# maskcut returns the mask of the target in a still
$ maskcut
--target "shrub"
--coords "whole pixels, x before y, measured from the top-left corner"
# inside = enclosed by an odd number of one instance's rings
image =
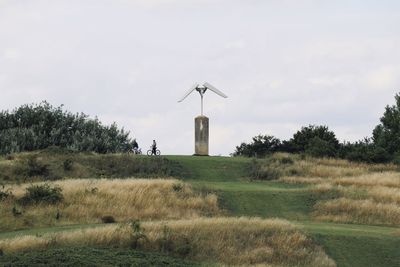
[[[63,199],[62,190],[61,188],[57,186],[51,187],[51,186],[47,184],[42,184],[44,185],[33,185],[27,188],[26,187],[26,191],[25,195],[18,201],[23,205],[36,204],[42,203],[51,204],[55,204],[62,201]]]
[[[250,164],[249,169],[250,178],[252,179],[259,180],[273,180],[278,179],[281,175],[282,174],[280,166],[279,161],[269,158],[266,159],[262,161],[260,160],[253,159]]]
[[[289,141],[289,145],[293,152],[305,152],[308,148],[315,147],[310,151],[318,152],[319,156],[332,156],[336,153],[339,148],[339,142],[336,137],[334,132],[330,131],[328,127],[326,126],[309,125],[309,126],[300,128],[302,130],[297,131]],[[322,144],[323,141],[323,149],[315,151],[316,147]]]
[[[111,223],[115,223],[116,221],[114,217],[109,215],[107,215],[102,217],[101,218],[102,222],[107,224]]]
[[[49,172],[48,169],[48,165],[42,163],[37,160],[39,159],[35,156],[31,156],[33,157],[29,157],[27,162],[28,168],[28,176],[32,177],[33,176],[47,176]]]
[[[279,149],[281,144],[280,140],[272,136],[266,135],[259,135],[252,138],[253,142],[248,144],[244,143],[243,143],[239,146],[237,146],[235,152],[232,154],[235,156],[244,156],[253,157],[251,156],[259,157],[263,157],[274,152],[277,152]]]
[[[71,159],[66,159],[63,163],[63,167],[65,171],[70,171],[72,170],[73,162]]]
[[[334,157],[336,153],[336,149],[334,145],[316,136],[310,140],[306,146],[305,150],[306,154],[316,157],[322,157],[327,156]]]
[[[12,154],[7,154],[5,157],[6,160],[14,160],[15,158],[16,157]]]
[[[181,192],[183,189],[183,184],[177,183],[175,185],[174,183],[172,187],[175,192]]]
[[[12,192],[8,189],[5,189],[4,185],[3,185],[1,190],[0,188],[0,201],[4,200],[12,196]]]
[[[16,217],[22,215],[22,211],[18,210],[15,206],[12,208],[12,213],[14,217]]]

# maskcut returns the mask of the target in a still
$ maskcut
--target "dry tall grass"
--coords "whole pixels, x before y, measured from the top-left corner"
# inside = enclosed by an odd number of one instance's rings
[[[0,220],[0,229],[7,230],[42,225],[81,223],[94,223],[101,222],[101,216],[113,216],[116,221],[121,222],[133,219],[171,219],[190,218],[218,214],[219,210],[216,195],[210,194],[204,196],[195,193],[189,185],[173,179],[166,180],[160,179],[117,179],[113,180],[105,179],[75,179],[54,182],[51,184],[60,186],[65,200],[57,205],[39,205],[23,207],[17,207],[22,211],[22,215],[14,216],[11,212],[16,200],[12,199],[3,202],[0,208],[1,215]],[[16,186],[9,187],[16,198],[22,197],[28,184]],[[59,220],[56,220],[57,210],[60,216]]]
[[[346,176],[358,176],[374,172],[382,172],[399,171],[399,166],[392,164],[370,164],[350,162],[346,160],[326,158],[302,158],[298,156],[284,153],[277,153],[272,155],[272,159],[282,163],[282,159],[290,159],[294,162],[291,164],[281,164],[282,174],[289,176],[311,177],[328,178],[334,178]]]
[[[316,219],[325,221],[344,222],[355,222],[365,224],[375,224],[396,225],[400,224],[400,207],[398,204],[388,203],[379,203],[369,199],[363,200],[359,200],[343,198],[334,200],[321,202],[316,205],[314,215]]]
[[[341,222],[347,222],[369,224],[377,224],[400,225],[400,173],[396,172],[382,172],[380,173],[371,173],[355,176],[348,176],[327,178],[315,177],[282,177],[279,181],[290,183],[303,183],[313,185],[312,191],[322,195],[334,191],[339,198],[334,200],[326,201],[319,201],[314,208],[314,212],[315,218],[319,220]]]
[[[199,261],[216,261],[231,265],[258,265],[263,266],[267,265],[280,266],[335,266],[334,262],[308,237],[287,221],[275,219],[264,220],[255,218],[251,219],[245,218],[197,218],[199,219],[143,223],[143,233],[146,237],[139,240],[138,248],[148,251],[159,251]],[[115,246],[126,247],[131,246],[136,233],[127,224],[118,226],[115,225],[78,231],[49,234],[42,237],[26,236],[0,241],[0,248],[6,253],[19,251],[41,249],[51,246]]]
[[[329,159],[297,158],[290,168],[294,168],[293,174],[279,178],[279,181],[287,183],[297,183],[308,184],[312,186],[311,191],[320,196],[320,200],[314,208],[314,213],[315,219],[329,221],[358,223],[377,224],[400,225],[400,175],[398,166],[393,164],[375,164],[353,163],[343,160]],[[335,199],[327,201],[328,196]],[[287,168],[287,166],[282,166],[282,168]]]

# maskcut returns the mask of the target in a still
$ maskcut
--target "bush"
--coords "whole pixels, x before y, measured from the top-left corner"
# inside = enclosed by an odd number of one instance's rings
[[[253,159],[250,164],[249,169],[250,178],[252,179],[259,180],[274,180],[279,178],[282,174],[279,162],[273,159],[269,158],[266,159],[262,161],[260,160]]]
[[[12,196],[12,192],[8,189],[5,189],[4,185],[3,185],[1,190],[0,188],[0,201],[4,200]]]
[[[18,201],[23,205],[26,205],[43,203],[48,204],[55,204],[61,202],[63,199],[62,190],[61,188],[57,186],[51,187],[51,186],[47,184],[42,184],[44,185],[33,185],[27,188],[26,187],[26,191],[25,195]]]
[[[373,143],[371,139],[365,138],[364,140],[358,141],[354,143],[346,143],[342,144],[340,149],[339,156],[348,160],[357,162],[378,163],[384,163],[390,161],[392,158],[388,152],[384,148],[377,146]]]
[[[102,222],[106,224],[113,223],[117,222],[116,221],[113,216],[108,215],[106,216],[101,217]]]
[[[41,163],[38,159],[37,156],[30,156],[27,161],[27,174],[29,177],[38,176],[42,176],[46,177],[49,173],[48,166],[49,165]]]
[[[15,159],[15,156],[12,154],[7,154],[5,157],[6,160],[10,160],[10,161]]]
[[[71,159],[66,159],[63,163],[63,167],[65,171],[70,171],[72,170],[73,162]]]
[[[237,146],[235,152],[232,154],[235,156],[259,157],[263,157],[274,152],[280,151],[279,150],[281,144],[280,140],[272,136],[266,135],[259,135],[252,138],[253,142],[248,144],[244,143],[243,143],[239,146]]]
[[[12,209],[12,213],[14,217],[18,217],[18,216],[22,215],[22,211],[21,211],[14,206]]]
[[[334,132],[330,131],[327,126],[310,125],[306,127],[303,127],[292,136],[294,137],[290,139],[287,144],[290,148],[288,152],[305,152],[308,148],[310,153],[315,153],[320,155],[317,156],[334,156],[339,148],[339,142],[336,137]],[[324,147],[321,149],[317,148],[321,145]]]
[[[336,152],[336,148],[335,148],[334,144],[328,142],[318,137],[315,137],[310,140],[309,141],[305,148],[305,153],[311,156],[316,157],[323,157],[327,156],[331,157],[335,156]]]

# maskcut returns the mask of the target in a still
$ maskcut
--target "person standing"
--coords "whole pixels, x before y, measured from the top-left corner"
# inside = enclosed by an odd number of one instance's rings
[[[157,144],[155,140],[153,140],[152,149],[152,155],[156,155],[157,145]]]
[[[137,142],[136,139],[134,139],[132,144],[133,150],[133,151],[135,154],[139,154],[138,151],[139,151],[139,147]]]

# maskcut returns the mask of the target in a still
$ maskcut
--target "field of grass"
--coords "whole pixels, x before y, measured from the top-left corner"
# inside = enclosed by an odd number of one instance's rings
[[[307,251],[321,251],[316,254],[325,256],[321,258],[326,266],[333,266],[328,257],[335,261],[337,266],[400,266],[400,231],[398,217],[400,176],[396,165],[374,165],[351,163],[342,160],[306,158],[295,155],[278,154],[266,159],[258,160],[243,158],[172,156],[159,159],[129,156],[135,159],[125,159],[126,155],[90,155],[80,154],[80,161],[85,162],[85,157],[92,157],[92,162],[86,164],[86,169],[91,169],[92,178],[111,177],[139,177],[139,173],[144,173],[146,177],[175,177],[184,181],[180,182],[191,191],[191,197],[200,198],[206,204],[208,195],[214,207],[211,212],[203,208],[196,209],[194,217],[190,210],[187,221],[202,221],[201,216],[212,216],[214,221],[220,216],[232,216],[228,225],[237,223],[240,216],[268,218],[282,218],[292,222],[291,226],[309,241],[302,243]],[[160,217],[140,217],[143,231],[147,231],[146,236],[150,236],[147,245],[139,248],[147,253],[159,252],[175,257],[203,262],[217,261],[228,264],[234,263],[215,254],[210,256],[201,249],[216,245],[215,251],[225,256],[232,252],[231,258],[236,256],[249,261],[242,261],[246,265],[256,263],[259,257],[266,257],[259,263],[269,266],[294,264],[286,262],[284,257],[291,253],[282,245],[277,246],[272,250],[283,255],[277,262],[267,248],[258,253],[252,254],[245,250],[253,247],[252,251],[257,251],[256,246],[263,247],[261,241],[255,244],[242,239],[242,235],[251,237],[258,236],[243,232],[235,227],[221,238],[215,239],[206,239],[207,243],[198,243],[204,239],[202,235],[212,236],[216,233],[222,234],[215,225],[208,227],[206,232],[184,224],[185,220],[175,222],[163,220],[174,218],[171,214],[177,214],[173,207]],[[82,221],[69,221],[68,223],[84,223],[77,225],[65,226],[58,224],[48,228],[32,228],[21,231],[0,232],[0,241],[9,238],[28,238],[27,235],[33,235],[40,239],[58,235],[66,237],[76,230],[95,231],[105,227],[101,224],[91,224],[100,222],[97,215],[96,220]],[[70,172],[84,173],[79,165],[74,163],[73,171],[64,170],[64,155],[56,155],[48,165],[50,170],[57,166],[60,179],[70,178],[65,181],[53,181],[61,185],[66,182],[73,184],[71,178],[83,178],[62,174]],[[26,169],[18,158],[30,157],[29,153],[22,156],[17,155],[12,159],[3,158],[0,162],[0,172],[12,174],[26,173]],[[6,183],[22,191],[25,185],[15,185],[13,181],[48,180],[49,176],[39,176],[32,177],[10,176]],[[63,239],[51,238],[43,243],[51,246]],[[311,258],[298,261],[298,266],[308,266]],[[103,233],[103,239],[108,247],[113,245],[106,240],[111,236]],[[38,160],[46,166],[48,157],[42,155]],[[99,162],[107,162],[107,156],[113,163],[102,167]],[[146,162],[139,172],[136,164],[140,161]],[[137,167],[119,170],[123,164]],[[69,239],[75,247],[86,243],[82,241],[76,243]],[[118,249],[132,251],[125,244]],[[240,240],[242,246],[236,247],[234,240]],[[101,242],[95,244],[94,249],[105,244]],[[117,221],[129,221],[127,216]],[[118,195],[121,188],[110,194]],[[101,202],[109,198],[96,198]],[[180,195],[172,189],[172,195]],[[149,229],[149,225],[154,225],[154,230]],[[285,238],[283,233],[277,239]],[[239,232],[240,236],[235,236],[234,232]],[[24,172],[14,171],[23,168]],[[118,218],[118,211],[113,214]],[[167,249],[169,243],[173,248]],[[106,227],[117,227],[113,224]],[[89,185],[85,188],[90,191]]]

